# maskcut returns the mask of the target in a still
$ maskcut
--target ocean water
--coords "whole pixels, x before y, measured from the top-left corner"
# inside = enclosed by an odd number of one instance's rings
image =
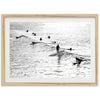
[[[89,40],[87,39],[73,39],[74,37],[69,38],[59,35],[56,38],[54,34],[51,34],[51,40],[44,39],[49,35],[46,32],[44,35],[40,34],[39,33],[37,37],[33,37],[31,33],[33,32],[26,33],[25,30],[11,30],[10,33],[10,77],[41,77],[45,78],[46,77],[51,78],[55,77],[66,78],[79,78],[81,77],[86,78],[90,78],[91,76],[91,62]],[[81,66],[74,65],[72,64],[76,62],[76,57],[80,57],[86,59],[79,65]],[[57,44],[58,42],[60,46],[60,53],[58,54],[57,55],[55,47]],[[23,37],[18,39],[16,39],[16,35],[17,36],[23,35],[22,34],[28,37],[28,38]],[[43,38],[43,42],[37,43],[38,42],[40,37],[41,37]],[[35,45],[31,45],[32,41],[33,43],[35,40],[36,44]],[[68,50],[70,47],[74,49],[72,51]],[[51,41],[57,41],[57,43],[55,44]]]

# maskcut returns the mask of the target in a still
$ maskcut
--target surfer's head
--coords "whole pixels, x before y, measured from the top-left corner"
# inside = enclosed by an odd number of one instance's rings
[[[40,38],[40,41],[42,41],[42,38]]]
[[[26,32],[29,32],[29,30],[26,30]]]
[[[48,39],[50,39],[50,36],[48,36]]]

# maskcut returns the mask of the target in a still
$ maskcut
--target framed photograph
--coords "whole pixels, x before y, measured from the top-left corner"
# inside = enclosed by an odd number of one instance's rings
[[[98,15],[96,14],[42,14],[38,15],[38,14],[33,15],[23,14],[5,14],[3,15],[2,16],[2,85],[56,85],[97,85],[98,83]]]

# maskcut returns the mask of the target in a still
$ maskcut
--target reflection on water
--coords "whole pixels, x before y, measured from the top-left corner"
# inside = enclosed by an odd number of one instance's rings
[[[77,68],[77,65],[73,65],[73,64],[75,61],[75,57],[71,54],[67,52],[63,51],[59,52],[61,53],[56,53],[56,49],[51,47],[48,45],[43,43],[39,43],[34,45],[30,45],[31,41],[28,39],[22,38],[17,40],[14,35],[10,38],[10,77],[51,77],[49,78],[56,77],[72,78],[79,77],[87,77],[85,78],[91,77],[91,74],[90,61],[86,61],[82,62],[79,68]]]
[[[60,65],[61,56],[59,54],[58,57],[58,65]]]

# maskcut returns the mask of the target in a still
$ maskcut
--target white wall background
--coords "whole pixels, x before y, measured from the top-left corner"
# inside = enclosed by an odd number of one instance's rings
[[[98,86],[1,86],[1,82],[0,85],[0,100],[100,100],[100,85]],[[52,14],[100,14],[100,4],[99,0],[2,0],[2,1],[0,0],[0,14],[47,14],[51,13]],[[1,80],[1,72],[0,74],[0,82]],[[1,31],[1,26],[0,29]],[[0,44],[1,46],[1,42]],[[99,44],[100,46],[100,43]],[[100,71],[100,68],[99,69]]]

